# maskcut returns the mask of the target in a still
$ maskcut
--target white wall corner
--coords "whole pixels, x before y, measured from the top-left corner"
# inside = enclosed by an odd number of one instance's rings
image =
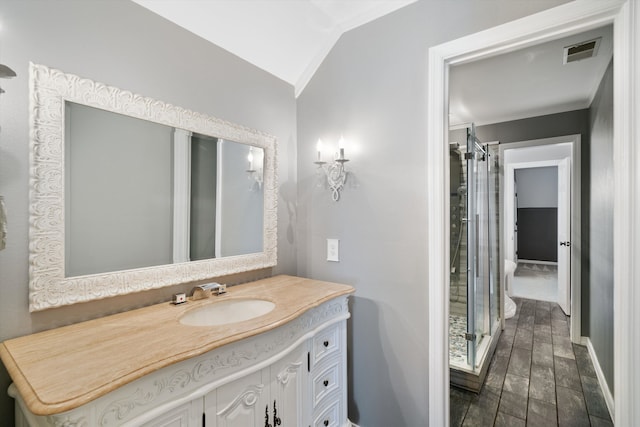
[[[338,41],[342,34],[340,30],[337,29],[332,32],[331,36],[324,45],[311,60],[303,71],[298,80],[294,86],[294,95],[297,99],[312,78],[326,57]]]

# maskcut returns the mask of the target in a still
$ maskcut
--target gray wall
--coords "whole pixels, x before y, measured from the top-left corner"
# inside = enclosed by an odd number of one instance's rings
[[[558,207],[558,167],[548,167],[524,168],[515,170],[515,178],[517,185],[518,208]]]
[[[426,106],[429,47],[557,5],[562,1],[468,1],[421,1],[343,35],[298,100],[298,223],[299,227],[298,266],[300,275],[352,284],[356,289],[349,326],[349,416],[363,426],[425,426],[428,415],[428,286],[441,286],[427,283],[426,170],[434,160],[426,157]],[[334,145],[342,133],[347,141],[347,168],[353,173],[339,202],[333,202],[329,191],[318,187],[314,162],[317,138]],[[339,238],[341,262],[332,264],[326,261],[326,238]]]
[[[591,245],[589,251],[589,275],[587,279],[588,292],[583,292],[583,316],[586,316],[587,327],[583,334],[590,338],[609,387],[613,393],[614,364],[613,355],[613,217],[614,200],[613,191],[614,186],[613,169],[613,66],[611,62],[605,74],[589,111],[589,116],[591,129],[590,168],[591,181],[589,202],[590,216],[588,223],[590,240],[598,244]]]
[[[189,242],[190,246],[189,259],[194,260],[207,259],[215,257],[216,215],[216,199],[218,163],[217,158],[217,150],[218,139],[194,133],[191,137],[191,185]]]
[[[75,276],[159,265],[172,263],[173,247],[172,235],[173,229],[173,161],[172,128],[159,124],[72,103],[67,103],[65,114],[65,272],[66,276]]]
[[[260,252],[263,247],[263,214],[264,202],[263,191],[253,179],[249,179],[246,170],[250,167],[247,159],[249,152],[249,146],[231,141],[223,141],[221,145],[220,158],[221,178],[220,221],[222,225],[218,231],[221,240],[219,256],[229,256]],[[253,148],[253,168],[257,170],[264,157],[261,149]]]
[[[278,137],[279,199],[278,272],[296,274],[294,222],[296,159],[295,100],[292,86],[220,49],[129,1],[59,1],[3,0],[0,12],[2,27],[2,62],[15,70],[19,77],[1,82],[7,93],[0,95],[0,194],[4,196],[8,212],[8,247],[0,253],[0,340],[6,339],[57,326],[170,299],[170,295],[179,290],[189,290],[190,286],[173,287],[30,314],[28,305],[28,61],[40,63],[82,76],[269,133]],[[0,363],[0,419],[4,425],[12,425],[13,401],[5,393],[10,381],[4,368]],[[272,271],[260,271],[224,279],[230,283],[269,275]]]

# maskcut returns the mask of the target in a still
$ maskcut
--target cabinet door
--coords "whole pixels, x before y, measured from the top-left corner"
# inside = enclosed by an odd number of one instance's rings
[[[205,396],[206,427],[257,427],[265,425],[265,412],[269,412],[269,417],[271,421],[271,405],[269,405],[269,394],[268,385],[266,381],[269,370],[265,369],[248,375],[218,388]]]
[[[282,359],[270,366],[271,386],[271,393],[270,404],[271,412],[270,423],[277,427],[296,427],[309,425],[307,423],[309,406],[307,402],[309,399],[307,362],[308,348],[307,344],[303,343]],[[278,418],[282,424],[276,423]]]
[[[163,414],[144,424],[142,427],[200,427],[202,424],[202,399],[196,399],[196,400],[186,403]]]

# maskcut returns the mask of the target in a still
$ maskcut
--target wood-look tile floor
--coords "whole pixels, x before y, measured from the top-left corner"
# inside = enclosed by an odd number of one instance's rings
[[[514,298],[517,304],[516,316],[508,320],[500,338],[483,386],[479,395],[451,386],[450,391],[450,426],[504,426],[510,427],[529,426],[558,427],[613,426],[586,347],[572,344],[569,338],[569,324],[568,319],[557,304],[548,302]]]

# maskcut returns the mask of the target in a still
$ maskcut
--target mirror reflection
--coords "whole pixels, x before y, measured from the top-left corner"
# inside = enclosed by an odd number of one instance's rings
[[[191,132],[67,101],[65,105],[65,190],[64,201],[65,235],[65,277],[69,277],[254,253],[263,252],[264,200],[262,188],[264,153],[262,148]]]

